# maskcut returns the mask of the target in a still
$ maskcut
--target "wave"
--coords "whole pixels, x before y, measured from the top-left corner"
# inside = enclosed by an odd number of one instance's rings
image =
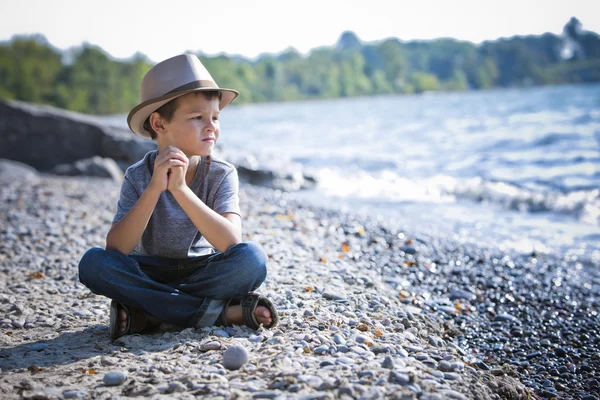
[[[443,175],[417,180],[408,178],[389,170],[383,171],[375,175],[360,171],[345,172],[332,169],[323,169],[315,173],[318,183],[318,188],[330,196],[382,201],[397,203],[452,203],[466,200],[495,205],[511,210],[533,213],[548,212],[570,216],[582,223],[600,226],[600,189],[587,189],[564,192],[557,191],[539,192],[517,186],[507,182],[486,180],[479,177],[464,179]]]
[[[541,147],[553,145],[559,143],[571,142],[581,140],[581,135],[574,133],[559,133],[551,132],[536,140],[531,143],[531,147],[538,148],[536,147]]]

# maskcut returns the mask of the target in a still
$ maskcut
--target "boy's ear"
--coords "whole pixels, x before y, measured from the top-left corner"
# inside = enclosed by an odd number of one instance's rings
[[[153,112],[149,117],[150,121],[149,121],[151,126],[156,133],[160,134],[165,132],[165,122],[161,115],[157,112]]]

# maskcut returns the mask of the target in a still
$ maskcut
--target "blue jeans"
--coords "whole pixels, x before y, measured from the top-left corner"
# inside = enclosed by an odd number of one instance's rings
[[[84,254],[79,264],[79,280],[93,292],[113,299],[128,306],[140,308],[148,315],[164,322],[185,327],[202,327],[215,325],[224,307],[226,300],[243,295],[255,290],[265,281],[266,273],[267,256],[260,246],[252,242],[243,242],[229,248],[226,252],[185,259],[174,259],[152,256],[127,256],[116,250],[106,250],[99,248],[92,248]]]

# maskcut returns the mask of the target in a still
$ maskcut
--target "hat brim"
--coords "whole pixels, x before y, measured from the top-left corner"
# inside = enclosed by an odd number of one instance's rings
[[[219,105],[220,110],[222,110],[236,98],[240,94],[236,90],[223,88],[206,87],[202,87],[169,94],[140,103],[139,105],[132,109],[127,118],[127,122],[130,129],[137,134],[146,138],[151,138],[150,134],[143,126],[144,123],[149,116],[160,107],[172,100],[183,95],[193,92],[204,91],[219,91],[222,93]]]

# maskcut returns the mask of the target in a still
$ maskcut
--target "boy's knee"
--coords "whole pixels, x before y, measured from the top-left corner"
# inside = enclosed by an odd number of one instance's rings
[[[78,266],[79,278],[80,282],[87,286],[91,283],[96,282],[101,278],[100,274],[105,269],[102,267],[106,265],[108,258],[115,255],[113,250],[107,250],[95,247],[88,250],[81,259]]]
[[[79,276],[80,281],[85,284],[89,280],[90,276],[97,267],[98,262],[101,257],[101,255],[105,250],[98,248],[91,248],[83,255],[80,261],[78,266]]]
[[[252,242],[241,242],[229,249],[228,252],[232,252],[231,256],[236,257],[236,262],[232,265],[234,276],[232,282],[230,282],[231,286],[239,286],[235,291],[244,294],[259,287],[265,281],[267,274],[267,266],[268,256],[259,244]]]
[[[250,241],[248,242],[242,242],[235,246],[240,246],[239,250],[242,254],[242,259],[241,263],[246,271],[248,271],[250,276],[256,277],[261,283],[266,279],[267,271],[267,266],[268,256],[259,244]]]

